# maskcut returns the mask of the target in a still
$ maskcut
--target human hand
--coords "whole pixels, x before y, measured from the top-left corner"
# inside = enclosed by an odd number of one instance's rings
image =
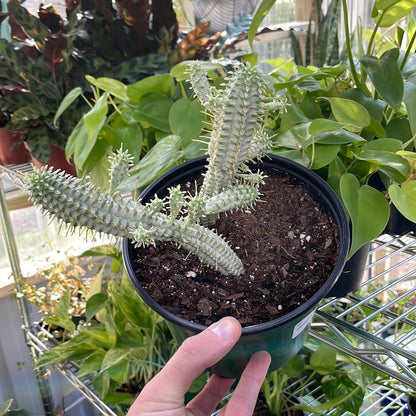
[[[185,406],[184,401],[184,396],[191,384],[204,370],[217,362],[230,351],[241,335],[241,327],[238,321],[231,317],[226,317],[215,323],[199,334],[186,339],[165,366],[144,388],[129,410],[126,416],[208,416],[214,411],[221,400],[233,384],[234,380],[213,375],[199,394]],[[266,375],[271,359],[267,352],[263,351],[254,354],[247,365],[230,400],[224,408],[220,410],[219,416],[251,416],[253,412],[259,391]]]

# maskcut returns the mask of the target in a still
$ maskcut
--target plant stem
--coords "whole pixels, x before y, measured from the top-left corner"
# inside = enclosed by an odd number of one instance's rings
[[[406,49],[404,57],[400,67],[400,71],[402,71],[407,61],[414,43],[416,39],[416,30],[413,34],[411,39]]]
[[[354,81],[357,86],[360,86],[361,84],[358,74],[356,70],[353,57],[350,37],[350,33],[348,19],[348,13],[347,2],[346,0],[342,0],[343,12],[344,30],[345,28],[346,43],[347,53],[350,64],[351,71]]]

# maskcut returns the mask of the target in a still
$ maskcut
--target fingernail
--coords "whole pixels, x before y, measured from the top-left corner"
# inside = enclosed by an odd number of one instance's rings
[[[219,321],[215,323],[210,326],[211,331],[215,333],[217,336],[223,340],[229,340],[234,338],[236,333],[236,327],[232,320],[227,318],[224,318]]]

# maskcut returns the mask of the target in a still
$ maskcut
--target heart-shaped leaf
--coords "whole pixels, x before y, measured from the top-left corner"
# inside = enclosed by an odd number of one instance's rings
[[[352,232],[351,245],[349,255],[350,258],[361,246],[377,237],[384,229],[388,221],[390,209],[388,201],[383,194],[370,186],[366,185],[360,186],[358,179],[353,174],[347,173],[341,177],[340,184],[340,191],[343,203],[351,220],[352,226]]]
[[[169,114],[169,122],[172,133],[182,137],[186,143],[192,139],[197,137],[201,132],[204,126],[205,117],[203,113],[203,106],[196,100],[191,101],[191,100],[185,98],[181,98],[172,105]]]
[[[396,184],[392,184],[389,188],[389,195],[393,203],[396,207],[406,218],[415,223],[416,223],[416,180],[403,182],[400,186]]]
[[[388,104],[394,108],[398,108],[400,105],[403,98],[404,90],[404,85],[403,80],[398,63],[399,49],[395,48],[386,51],[379,59],[373,56],[365,55],[360,58],[360,62],[368,74],[376,90],[379,94]]]
[[[316,118],[318,119],[315,119],[310,123],[308,131],[310,135],[315,135],[319,133],[322,133],[335,131],[343,128],[345,124],[332,120],[320,118]]]
[[[354,127],[349,129],[355,128],[354,130],[363,128],[369,125],[371,121],[371,118],[368,112],[364,106],[352,100],[347,99],[339,97],[332,97],[330,98],[326,98],[330,103],[333,114],[336,120],[339,122]]]

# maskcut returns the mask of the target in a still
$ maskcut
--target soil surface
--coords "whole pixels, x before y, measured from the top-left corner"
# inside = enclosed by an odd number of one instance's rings
[[[134,266],[139,281],[154,299],[166,309],[183,318],[206,326],[222,317],[231,315],[237,318],[243,326],[249,326],[274,319],[285,314],[301,305],[318,290],[334,268],[339,248],[339,240],[336,224],[321,208],[319,202],[315,201],[301,184],[291,183],[288,177],[268,176],[261,188],[261,200],[252,208],[221,216],[215,226],[219,234],[223,235],[240,257],[245,267],[245,273],[239,276],[224,276],[199,261],[195,256],[169,243],[157,243],[156,247],[141,248]]]

